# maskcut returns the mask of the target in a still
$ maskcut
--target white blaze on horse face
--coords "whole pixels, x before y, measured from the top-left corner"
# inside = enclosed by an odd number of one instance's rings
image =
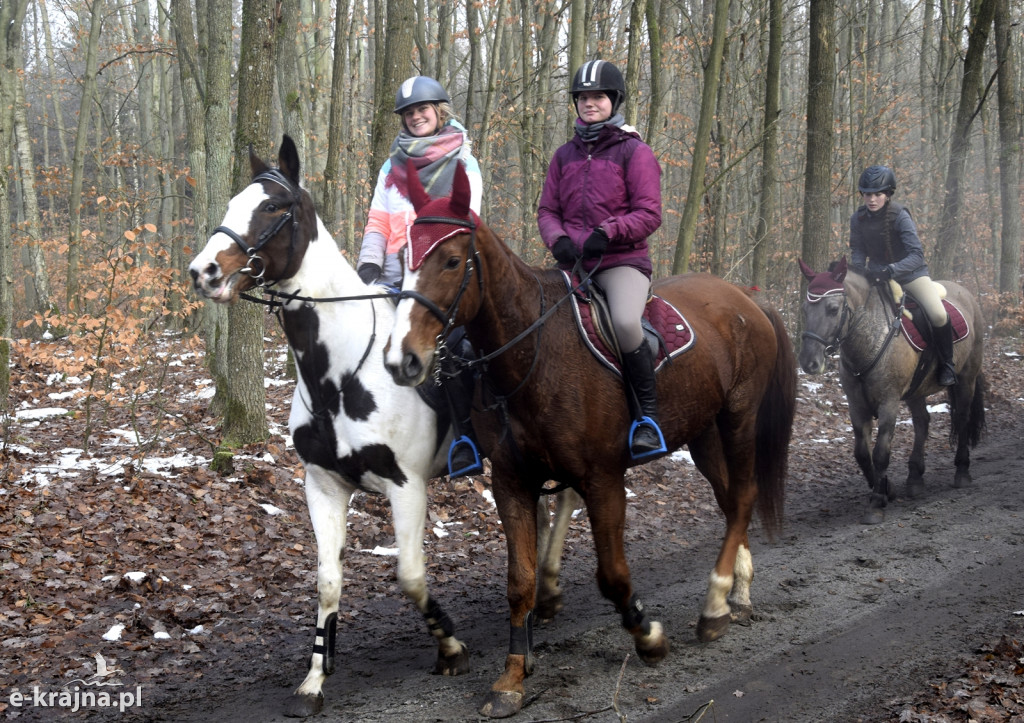
[[[226,290],[227,279],[222,279],[217,258],[220,253],[238,247],[230,237],[222,233],[213,233],[209,239],[205,247],[192,261],[189,268],[206,295],[215,298]],[[253,183],[229,201],[226,213],[220,225],[232,229],[242,237],[248,232],[253,213],[262,201],[269,197],[261,184]]]
[[[404,352],[403,345],[406,338],[411,332],[411,312],[417,302],[411,299],[405,298],[400,300],[396,310],[394,323],[385,357],[385,364],[390,368],[397,369],[401,367]],[[416,290],[418,283],[419,271],[412,271],[406,268],[402,285],[403,290]]]

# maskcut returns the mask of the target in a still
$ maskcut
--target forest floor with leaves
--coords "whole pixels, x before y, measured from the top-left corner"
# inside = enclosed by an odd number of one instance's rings
[[[143,404],[83,412],[81,380],[62,378],[40,362],[14,359],[9,418],[5,427],[0,513],[0,717],[11,720],[116,719],[110,711],[84,710],[72,713],[53,696],[86,683],[117,682],[109,691],[138,690],[145,696],[135,718],[149,720],[200,720],[175,714],[185,703],[249,687],[294,687],[302,678],[315,615],[315,546],[303,496],[301,465],[290,445],[286,428],[292,385],[285,380],[283,345],[273,339],[266,350],[270,439],[237,455],[232,474],[218,475],[208,469],[218,425],[207,414],[210,382],[201,360],[172,337],[167,338],[168,376],[161,389],[150,390]],[[921,683],[914,695],[886,701],[868,721],[1024,721],[1024,625],[1012,619],[948,661],[948,669]],[[485,475],[458,481],[438,480],[431,486],[426,541],[429,583],[445,597],[484,598],[503,626],[505,546]],[[369,626],[395,644],[430,647],[420,619],[396,589],[393,557],[383,553],[395,542],[385,499],[359,494],[354,498],[350,516],[340,630]],[[855,473],[844,401],[834,370],[818,380],[802,376],[789,479],[799,485],[849,484]],[[690,523],[716,525],[721,516],[704,482],[687,462],[676,456],[629,471],[630,508],[643,511],[644,526],[626,531],[630,541]],[[1019,441],[1024,435],[1024,362],[1019,341],[994,338],[987,343],[985,370],[989,383],[988,436]],[[938,465],[948,431],[948,414],[935,414],[929,446],[930,464]],[[579,556],[592,547],[584,515],[571,525],[566,554]],[[900,426],[894,453],[894,475],[902,477],[909,441],[909,427]],[[38,689],[51,696],[45,708],[27,703]],[[88,424],[92,430],[88,453],[81,452]],[[15,692],[26,696],[18,706],[12,702]]]

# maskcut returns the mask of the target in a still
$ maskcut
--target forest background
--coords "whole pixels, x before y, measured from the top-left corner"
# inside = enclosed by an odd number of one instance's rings
[[[0,220],[0,295],[0,398],[7,407],[13,362],[87,380],[79,409],[86,421],[82,447],[112,404],[158,412],[138,434],[139,446],[182,421],[160,413],[160,381],[169,363],[158,342],[169,333],[204,350],[217,391],[211,405],[224,419],[220,446],[228,450],[267,437],[262,352],[265,336],[278,334],[274,320],[255,304],[203,305],[192,296],[186,266],[224,214],[228,199],[249,182],[247,147],[270,159],[285,132],[299,143],[305,178],[328,228],[351,260],[356,257],[374,180],[399,126],[391,108],[398,83],[414,74],[432,75],[447,87],[470,135],[484,175],[483,218],[530,264],[548,263],[534,223],[537,200],[551,154],[570,136],[573,116],[567,90],[572,70],[588,58],[605,57],[625,71],[628,99],[623,112],[659,157],[663,171],[664,223],[651,240],[656,276],[701,269],[762,290],[785,312],[797,339],[798,256],[817,269],[846,252],[847,219],[859,203],[855,185],[861,168],[877,163],[892,165],[899,179],[898,201],[912,208],[935,278],[957,278],[981,297],[993,331],[1020,332],[1021,4],[1003,0],[707,0],[700,2],[657,0],[240,0],[0,0]]]

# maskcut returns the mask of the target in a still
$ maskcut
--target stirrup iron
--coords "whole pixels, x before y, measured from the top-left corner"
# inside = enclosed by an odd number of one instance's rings
[[[637,460],[645,459],[649,457],[666,453],[667,451],[662,431],[657,423],[651,418],[645,415],[638,420],[634,420],[630,428],[628,440],[631,455],[632,459]],[[657,436],[659,444],[658,448],[638,454],[633,453],[634,436],[637,430],[642,426],[646,426],[653,430]]]
[[[452,441],[449,448],[447,460],[448,464],[448,473],[450,478],[454,478],[471,474],[477,474],[482,472],[483,470],[479,451],[471,438],[467,435],[462,435]],[[457,470],[452,469],[453,460],[456,449],[461,445],[467,445],[473,456],[473,462]]]

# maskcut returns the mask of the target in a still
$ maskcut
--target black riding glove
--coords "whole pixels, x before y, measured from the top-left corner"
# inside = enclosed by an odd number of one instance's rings
[[[373,263],[365,263],[358,266],[357,273],[362,281],[368,285],[374,283],[380,278],[382,271],[381,266]]]
[[[568,236],[560,236],[552,247],[551,252],[555,259],[560,263],[568,265],[574,265],[578,256],[572,241]]]
[[[880,269],[868,271],[868,278],[875,284],[884,284],[893,278],[892,269],[890,265],[888,265]]]
[[[610,239],[602,227],[597,227],[585,241],[583,247],[583,258],[587,260],[593,259],[602,256],[606,250]]]

